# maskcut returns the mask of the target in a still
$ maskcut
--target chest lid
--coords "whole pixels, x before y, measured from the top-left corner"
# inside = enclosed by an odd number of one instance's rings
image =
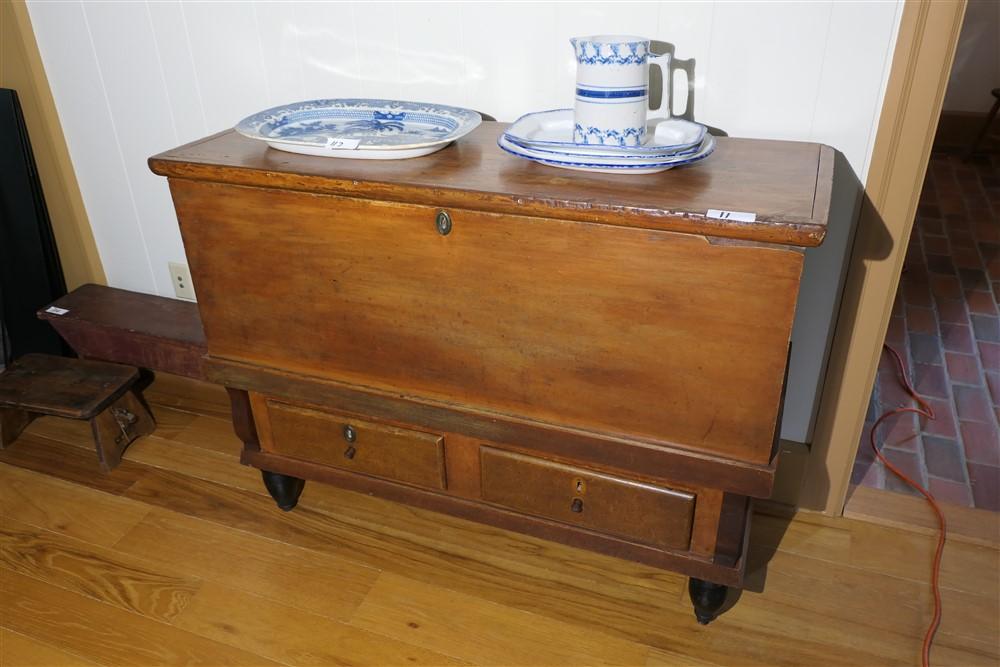
[[[485,121],[479,128],[447,148],[427,156],[397,161],[364,161],[306,156],[279,151],[229,130],[152,157],[149,162],[153,172],[168,177],[295,190],[410,203],[681,232],[734,239],[799,246],[818,246],[826,234],[833,174],[833,149],[816,143],[720,138],[715,153],[704,162],[651,175],[607,174],[563,171],[519,159],[498,149],[497,140],[507,124]]]

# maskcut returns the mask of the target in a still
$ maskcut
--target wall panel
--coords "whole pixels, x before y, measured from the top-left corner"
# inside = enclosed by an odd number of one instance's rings
[[[79,2],[61,3],[40,3],[30,5],[31,19],[69,150],[108,283],[113,286],[147,292],[156,292],[146,244],[134,205],[127,172],[137,166],[125,164],[83,5]]]

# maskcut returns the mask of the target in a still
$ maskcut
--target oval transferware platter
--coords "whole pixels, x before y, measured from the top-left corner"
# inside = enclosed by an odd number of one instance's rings
[[[558,109],[525,114],[507,128],[506,134],[508,141],[526,148],[535,150],[548,149],[567,154],[574,153],[578,155],[605,155],[610,153],[628,156],[668,155],[698,148],[704,140],[707,128],[702,124],[677,118],[666,119],[658,118],[648,120],[646,138],[641,146],[623,146],[615,144],[581,144],[573,141],[574,109]]]
[[[690,164],[703,160],[713,153],[716,145],[715,138],[707,134],[696,152],[671,158],[652,158],[647,161],[638,162],[615,156],[580,158],[567,157],[559,159],[548,153],[527,149],[514,143],[505,135],[501,135],[498,140],[499,147],[508,153],[538,163],[572,170],[598,173],[649,174],[665,171],[674,167]]]
[[[393,100],[360,98],[313,100],[275,107],[249,116],[236,125],[235,130],[246,137],[262,141],[279,150],[310,155],[359,159],[399,159],[422,156],[439,150],[475,129],[481,122],[481,115],[469,109],[437,104]]]

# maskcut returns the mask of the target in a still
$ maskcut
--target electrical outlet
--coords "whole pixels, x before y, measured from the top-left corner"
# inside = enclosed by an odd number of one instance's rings
[[[186,300],[195,301],[196,297],[188,266],[186,264],[172,262],[168,263],[171,279],[176,297]]]

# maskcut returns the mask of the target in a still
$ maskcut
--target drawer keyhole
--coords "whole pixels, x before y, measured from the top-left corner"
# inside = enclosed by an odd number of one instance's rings
[[[452,221],[448,211],[440,210],[436,216],[435,223],[437,230],[440,235],[445,236],[449,234],[452,228]]]
[[[354,443],[357,439],[357,435],[356,431],[353,426],[349,425],[345,425],[343,428],[343,436],[346,441],[350,443]]]
[[[349,459],[353,459],[356,453],[355,447],[349,446],[344,453],[345,458]]]
[[[583,509],[583,499],[577,498],[572,501],[571,507],[571,511],[575,513],[582,513]]]

